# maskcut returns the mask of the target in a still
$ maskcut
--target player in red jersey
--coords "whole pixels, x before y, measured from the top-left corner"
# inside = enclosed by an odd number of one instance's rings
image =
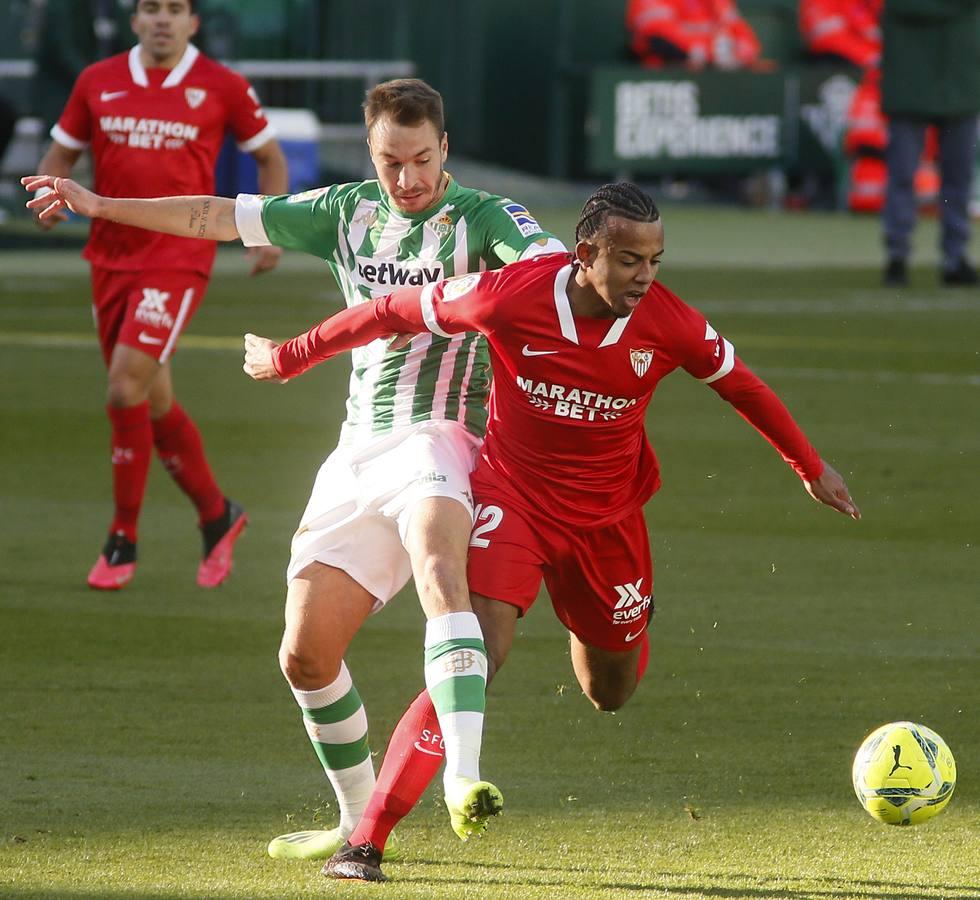
[[[168,236],[95,219],[84,254],[90,263],[95,321],[108,372],[107,412],[111,423],[114,512],[109,537],[87,579],[91,588],[120,589],[134,577],[137,527],[153,447],[175,481],[196,506],[205,554],[196,576],[199,586],[218,586],[230,573],[233,545],[248,520],[242,507],[224,497],[212,474],[197,427],[174,398],[169,362],[179,337],[204,297],[215,255],[215,242]],[[214,193],[214,168],[226,131],[231,131],[241,147],[257,160],[259,191],[273,195],[287,192],[286,162],[252,87],[240,76],[203,55],[189,41],[200,25],[193,0],[138,0],[131,22],[139,43],[129,51],[87,67],[79,77],[61,117],[52,130],[53,143],[39,165],[38,173],[67,177],[85,148],[92,149],[96,192],[113,197]],[[282,251],[268,246],[255,253],[252,274],[274,268]],[[45,230],[68,216],[63,207],[37,221]],[[199,224],[204,229],[209,212],[206,203]]]
[[[663,228],[654,201],[630,184],[599,188],[586,204],[577,229],[574,255],[557,254],[392,295],[345,311],[282,345],[246,334],[245,372],[259,380],[284,380],[341,351],[390,333],[481,331],[489,340],[494,375],[487,435],[472,482],[477,511],[471,537],[468,573],[472,604],[481,621],[492,672],[502,666],[513,640],[517,620],[533,603],[543,577],[557,615],[569,630],[573,667],[584,692],[600,710],[618,710],[632,694],[645,668],[648,649],[647,627],[653,603],[652,566],[642,505],[660,486],[659,466],[644,430],[645,410],[659,381],[678,367],[710,386],[768,439],[797,473],[812,497],[857,520],[861,515],[840,475],[820,458],[774,393],[739,360],[732,346],[699,313],[655,281],[664,247]],[[396,728],[372,800],[349,842],[323,869],[334,877],[381,881],[380,856],[391,827],[409,811],[439,767],[440,743],[431,739],[431,704],[423,692]]]

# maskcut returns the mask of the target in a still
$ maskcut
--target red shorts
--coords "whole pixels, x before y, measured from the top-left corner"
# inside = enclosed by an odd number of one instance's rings
[[[203,298],[208,286],[209,276],[191,271],[154,270],[139,272],[110,270],[93,266],[91,273],[93,300],[93,311],[103,356],[108,364],[115,346],[120,343],[139,350],[164,363],[174,351],[178,337],[190,321]]]
[[[647,629],[653,609],[653,569],[647,529],[641,509],[603,528],[584,530],[564,525],[522,503],[501,477],[482,462],[470,478],[476,506],[468,560],[468,582],[472,592],[514,605],[524,614],[535,602],[543,577],[558,619],[583,642],[608,651],[629,651]]]

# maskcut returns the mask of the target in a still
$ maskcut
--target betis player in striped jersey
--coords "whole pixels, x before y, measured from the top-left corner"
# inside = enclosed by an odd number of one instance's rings
[[[324,257],[343,290],[348,307],[385,294],[399,287],[434,283],[451,276],[491,269],[562,245],[544,232],[521,204],[463,186],[444,173],[438,204],[410,214],[395,206],[379,181],[334,186],[287,197],[241,196],[237,203],[235,223],[246,246],[273,244]],[[353,368],[342,442],[362,442],[403,427],[433,420],[458,421],[471,435],[482,436],[485,427],[488,380],[488,358],[485,340],[471,333],[446,338],[429,335],[415,336],[407,347],[393,353],[384,340],[353,350]]]
[[[341,822],[335,829],[284,835],[269,844],[270,855],[315,858],[331,856],[345,841],[362,815],[375,784],[364,709],[344,661],[345,650],[368,615],[382,608],[412,575],[427,618],[423,673],[435,711],[426,720],[431,739],[446,751],[445,796],[454,830],[463,839],[480,832],[503,805],[499,789],[480,778],[479,765],[488,664],[481,626],[470,605],[466,577],[467,547],[474,511],[469,479],[484,430],[489,379],[488,354],[482,336],[424,334],[397,350],[381,339],[356,352],[340,446],[323,463],[292,543],[280,664],[299,705],[309,737],[337,796]],[[459,186],[443,168],[448,149],[440,95],[423,81],[406,79],[383,83],[369,92],[364,106],[369,148],[379,179],[280,197],[109,199],[92,194],[65,178],[24,178],[27,189],[50,188],[52,192],[27,204],[45,217],[66,206],[79,213],[167,233],[221,240],[241,238],[247,246],[276,245],[311,253],[327,261],[352,308],[403,286],[419,286],[564,249],[560,241],[543,231],[527,209],[512,200]]]

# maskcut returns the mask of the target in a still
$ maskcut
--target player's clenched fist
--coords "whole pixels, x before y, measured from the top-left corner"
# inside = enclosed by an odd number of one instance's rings
[[[57,222],[67,219],[66,209],[88,218],[98,216],[99,197],[70,179],[47,175],[33,175],[22,178],[21,182],[27,191],[40,192],[25,205],[36,214],[39,226],[50,228]]]
[[[276,370],[273,361],[273,352],[279,345],[268,339],[247,332],[244,336],[244,359],[243,370],[252,378],[259,381],[274,380],[284,384],[286,380],[282,378]]]

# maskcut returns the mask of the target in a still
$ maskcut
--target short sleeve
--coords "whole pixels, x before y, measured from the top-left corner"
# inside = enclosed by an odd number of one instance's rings
[[[88,100],[89,70],[85,69],[76,81],[65,107],[58,121],[51,129],[51,137],[60,144],[73,150],[83,150],[91,143],[92,131],[92,117]]]
[[[244,152],[252,152],[275,137],[275,131],[265,115],[255,89],[242,77],[234,73],[230,73],[228,104],[229,119],[228,126],[235,138],[239,149]]]
[[[681,304],[679,314],[682,321],[681,329],[684,337],[681,342],[682,352],[680,363],[687,372],[704,383],[710,384],[719,380],[732,371],[735,365],[736,358],[734,346],[715,330],[712,326],[701,314],[691,307]]]
[[[244,246],[272,245],[308,253],[323,259],[330,259],[338,246],[338,229],[342,227],[337,186],[319,188],[296,194],[271,197],[241,194],[236,199],[236,224]]]
[[[492,269],[530,256],[526,251],[538,244],[543,252],[556,252],[564,249],[556,237],[543,229],[532,214],[526,207],[507,198],[496,198],[484,204],[478,219],[483,238],[483,248],[481,254]]]

